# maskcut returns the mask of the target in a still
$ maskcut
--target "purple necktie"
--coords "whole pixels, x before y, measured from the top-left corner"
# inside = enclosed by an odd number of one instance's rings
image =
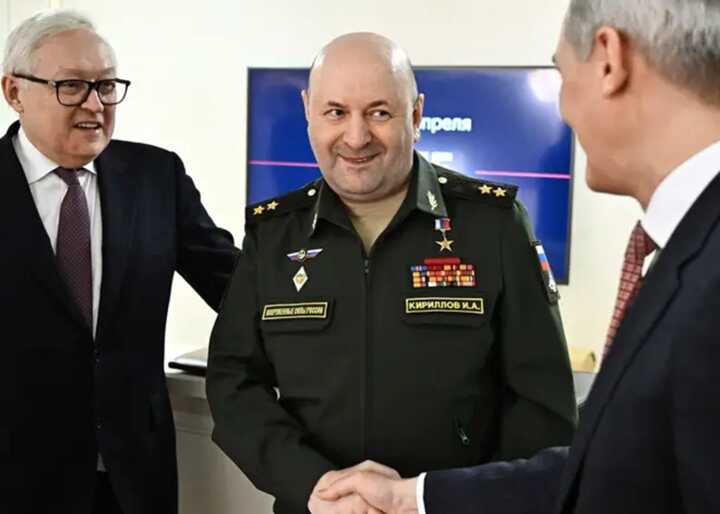
[[[61,205],[59,220],[56,250],[56,259],[59,271],[68,288],[71,296],[75,301],[88,325],[92,330],[92,282],[90,224],[87,202],[84,192],[78,180],[77,171],[63,168],[58,168],[53,171],[67,184],[68,189]]]

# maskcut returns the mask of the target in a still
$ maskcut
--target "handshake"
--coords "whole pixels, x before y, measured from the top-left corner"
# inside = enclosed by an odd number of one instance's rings
[[[372,461],[366,461],[352,467],[326,473],[318,481],[309,499],[308,508],[312,514],[417,514],[418,510],[416,494],[417,478],[404,479],[393,469]]]

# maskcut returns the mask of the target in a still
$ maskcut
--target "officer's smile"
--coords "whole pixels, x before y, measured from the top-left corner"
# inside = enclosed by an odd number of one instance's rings
[[[376,158],[380,153],[361,157],[354,157],[342,155],[338,155],[341,159],[351,164],[358,165],[366,164],[370,162]]]

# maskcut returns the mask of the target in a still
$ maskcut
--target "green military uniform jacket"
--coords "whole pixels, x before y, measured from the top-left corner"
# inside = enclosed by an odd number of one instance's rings
[[[473,465],[497,459],[527,457],[543,447],[569,444],[576,419],[571,370],[558,311],[555,283],[546,282],[528,231],[526,212],[515,199],[515,187],[477,181],[431,164],[416,154],[408,195],[367,256],[340,199],[321,179],[281,198],[248,207],[244,250],[212,334],[207,381],[208,400],[216,423],[213,438],[258,487],[276,497],[275,512],[283,514],[303,513],[315,483],[323,473],[371,459],[393,467],[405,477],[436,469]]]

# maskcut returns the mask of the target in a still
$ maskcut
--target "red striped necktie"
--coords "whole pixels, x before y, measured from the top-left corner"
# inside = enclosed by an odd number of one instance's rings
[[[642,270],[645,257],[657,249],[656,245],[644,230],[640,222],[638,221],[631,234],[626,251],[618,293],[604,348],[604,356],[607,355],[627,310],[634,301],[638,294],[643,282]]]

